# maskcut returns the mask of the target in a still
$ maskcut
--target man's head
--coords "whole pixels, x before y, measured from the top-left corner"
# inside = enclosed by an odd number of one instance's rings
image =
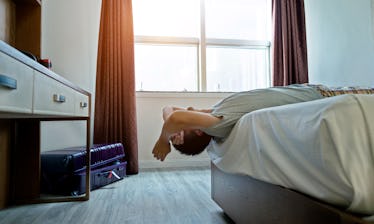
[[[184,131],[184,135],[183,140],[184,138],[184,143],[179,145],[173,145],[175,148],[183,154],[190,155],[196,155],[202,152],[206,148],[210,141],[212,137],[211,136],[206,134],[200,130],[191,130],[189,131]]]

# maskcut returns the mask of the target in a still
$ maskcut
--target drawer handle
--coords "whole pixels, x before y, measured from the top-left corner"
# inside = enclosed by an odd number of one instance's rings
[[[63,95],[58,94],[54,94],[53,97],[54,102],[63,103],[66,101],[66,97]]]
[[[6,87],[10,89],[17,89],[17,80],[7,76],[0,74],[0,86]]]
[[[82,108],[86,108],[88,106],[87,102],[80,102],[80,107]]]

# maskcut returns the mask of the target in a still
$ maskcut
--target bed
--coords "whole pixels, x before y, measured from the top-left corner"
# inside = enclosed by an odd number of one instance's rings
[[[237,223],[374,223],[374,95],[342,95],[313,101],[263,109],[248,113],[240,119],[227,139],[222,142],[211,141],[208,147],[208,152],[212,161],[212,197],[230,218]]]

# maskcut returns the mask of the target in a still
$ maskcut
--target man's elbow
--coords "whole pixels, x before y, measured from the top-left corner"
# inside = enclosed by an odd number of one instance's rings
[[[185,127],[186,123],[187,122],[183,113],[184,112],[178,111],[174,111],[173,114],[172,112],[168,118],[168,121],[174,125],[178,127],[183,128]]]
[[[165,106],[165,108],[164,106],[162,110],[165,114],[165,112],[169,112],[172,111],[172,107],[170,106]]]

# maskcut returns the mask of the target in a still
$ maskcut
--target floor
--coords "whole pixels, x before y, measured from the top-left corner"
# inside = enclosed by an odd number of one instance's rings
[[[208,166],[203,168],[173,169],[154,169],[142,170],[136,175],[131,175],[120,181],[91,192],[90,200],[83,202],[70,202],[28,205],[9,208],[0,211],[0,224],[6,224],[10,223],[19,224],[61,224],[65,223],[74,224],[98,224],[103,223],[107,224],[116,223],[149,224],[147,223],[157,224],[178,223],[195,224],[203,223],[222,224],[233,223],[214,202],[211,198],[210,193],[210,170]]]

